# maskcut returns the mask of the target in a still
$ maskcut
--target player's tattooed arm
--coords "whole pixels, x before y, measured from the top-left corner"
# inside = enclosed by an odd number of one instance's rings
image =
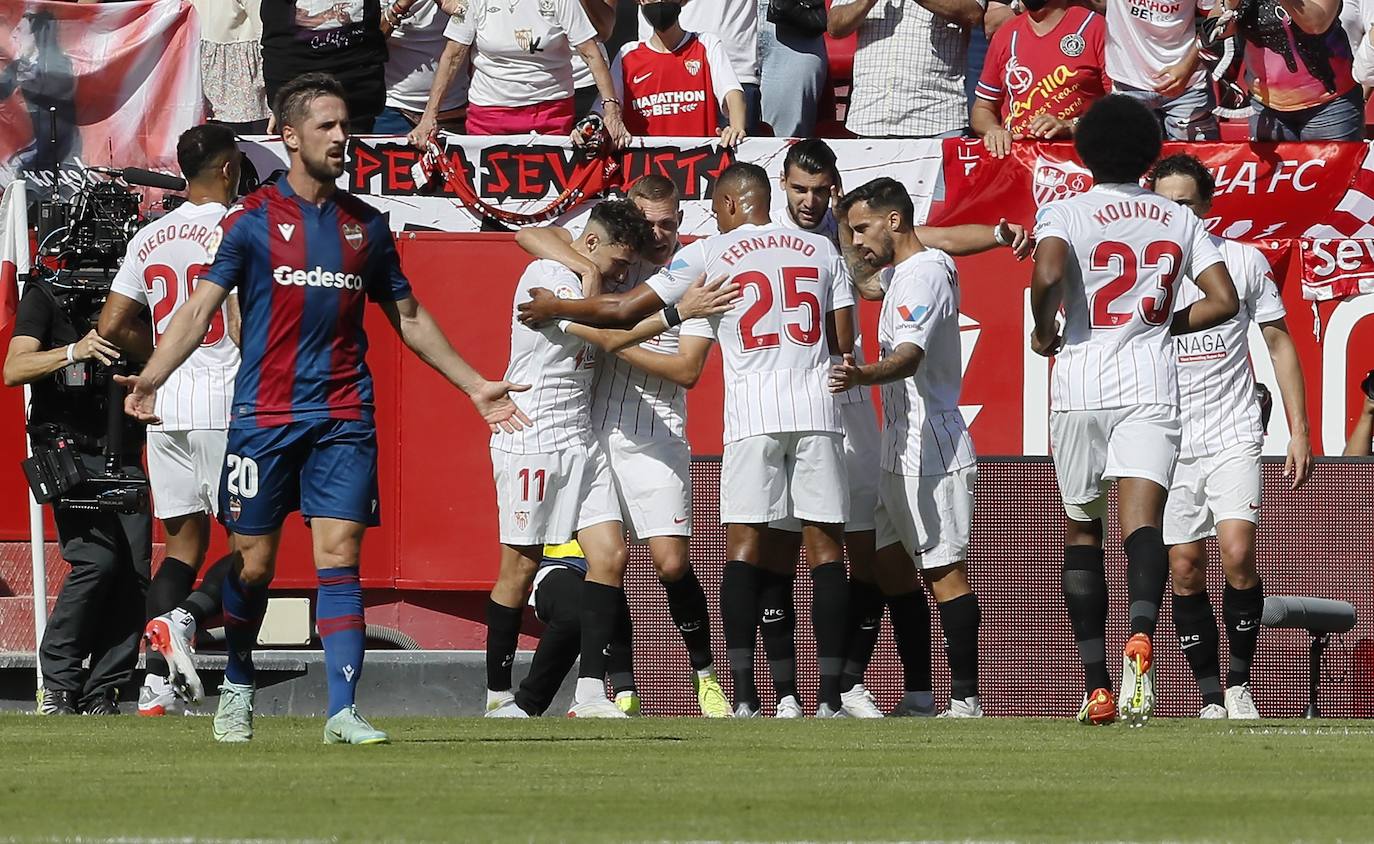
[[[113,291],[108,294],[100,313],[96,330],[98,334],[119,348],[135,361],[147,361],[153,352],[152,327],[144,318],[146,306],[141,302]]]
[[[666,308],[644,319],[629,330],[596,328],[569,321],[560,324],[564,331],[598,346],[608,352],[617,353],[639,344],[686,320],[722,314],[731,309],[738,298],[738,285],[725,284],[726,276],[720,276],[708,282],[703,275],[689,287],[677,305]]]
[[[588,297],[599,295],[602,291],[602,280],[598,269],[595,264],[572,248],[573,237],[567,229],[557,226],[521,228],[515,235],[516,244],[533,257],[556,261],[579,275],[583,283],[583,296]]]
[[[1261,332],[1266,342],[1278,382],[1289,427],[1290,437],[1283,475],[1289,479],[1291,489],[1296,489],[1307,481],[1311,474],[1313,462],[1306,405],[1305,384],[1295,346],[1284,319],[1281,318],[1261,324]]]
[[[886,383],[909,377],[916,373],[924,357],[924,350],[913,343],[901,343],[892,352],[876,362],[862,366],[857,366],[853,354],[845,354],[841,363],[832,366],[829,381],[829,387],[832,393],[841,393],[855,386],[867,386]]]
[[[869,265],[853,245],[853,233],[849,226],[846,214],[841,212],[838,207],[838,190],[835,198],[836,202],[832,204],[832,212],[837,225],[840,250],[855,289],[863,299],[870,301],[882,300],[883,294],[878,278],[878,274],[882,268]]]
[[[204,281],[196,285],[191,295],[177,311],[155,350],[140,374],[136,376],[115,376],[115,380],[129,390],[125,403],[125,413],[143,422],[155,425],[159,421],[154,412],[156,391],[185,360],[198,348],[208,329],[213,318],[219,311],[229,293],[227,288],[212,282]]]
[[[482,376],[458,354],[430,313],[412,295],[402,299],[378,303],[402,342],[422,360],[467,395],[492,432],[518,430],[531,425],[531,421],[514,403],[509,394],[530,389],[528,385],[514,384],[508,381],[489,381]]]
[[[1008,222],[1004,217],[994,226],[973,224],[945,227],[917,226],[915,230],[918,237],[924,245],[943,251],[954,256],[967,256],[989,251],[1002,247],[1009,247],[1018,261],[1028,257],[1034,249],[1034,239],[1023,225]]]
[[[1238,313],[1239,302],[1235,286],[1229,271],[1223,262],[1218,261],[1197,275],[1194,282],[1204,294],[1203,298],[1175,312],[1171,326],[1171,333],[1175,335],[1191,333],[1214,327],[1231,319]]]
[[[1048,357],[1056,354],[1062,344],[1059,328],[1058,315],[1063,299],[1063,279],[1069,255],[1069,248],[1067,242],[1057,237],[1051,237],[1040,241],[1035,256],[1031,284],[1031,306],[1035,324],[1030,339],[1031,349],[1039,355]]]

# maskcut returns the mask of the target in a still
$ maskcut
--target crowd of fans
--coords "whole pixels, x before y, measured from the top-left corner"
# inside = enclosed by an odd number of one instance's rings
[[[328,71],[345,83],[355,131],[406,134],[419,141],[437,128],[470,134],[568,133],[580,117],[596,110],[616,144],[632,136],[720,134],[727,145],[747,136],[808,137],[832,119],[827,39],[857,35],[844,129],[860,138],[982,137],[992,154],[1005,155],[1014,139],[1068,139],[1089,103],[1112,90],[1137,97],[1157,113],[1170,140],[1212,140],[1221,136],[1217,97],[1232,120],[1249,118],[1248,137],[1261,141],[1358,140],[1365,136],[1365,90],[1374,83],[1374,45],[1369,34],[1374,0],[835,0],[739,0],[348,0],[193,0],[201,14],[205,95],[212,118],[247,131],[266,129],[273,93],[302,72]]]

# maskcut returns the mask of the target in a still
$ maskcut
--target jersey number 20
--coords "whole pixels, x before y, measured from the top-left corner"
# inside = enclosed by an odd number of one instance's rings
[[[1109,329],[1124,326],[1135,316],[1135,310],[1117,311],[1112,309],[1113,302],[1136,287],[1141,267],[1153,270],[1158,292],[1141,299],[1139,313],[1147,324],[1162,325],[1170,319],[1178,274],[1182,263],[1182,252],[1177,244],[1166,241],[1151,242],[1138,257],[1130,245],[1116,241],[1103,241],[1093,251],[1091,257],[1091,270],[1098,272],[1115,272],[1116,276],[1093,294],[1091,305],[1091,323],[1093,328]]]
[[[152,306],[153,328],[155,339],[160,340],[170,322],[170,317],[181,302],[190,298],[192,282],[208,269],[208,264],[190,264],[187,269],[187,278],[180,279],[173,268],[164,264],[150,264],[144,270],[144,287]],[[213,346],[222,340],[226,333],[224,316],[222,307],[216,310],[201,346]],[[159,282],[161,287],[161,294],[155,301],[154,296],[158,295]]]
[[[783,329],[791,341],[799,345],[810,346],[818,342],[821,336],[821,307],[817,294],[799,288],[799,282],[819,280],[819,273],[816,267],[785,267],[781,269],[782,293]],[[739,285],[741,294],[752,288],[755,292],[756,299],[740,318],[739,327],[742,350],[748,351],[778,347],[781,342],[779,333],[773,332],[757,333],[758,323],[774,308],[774,284],[768,276],[758,271],[746,271],[735,276],[732,281]]]

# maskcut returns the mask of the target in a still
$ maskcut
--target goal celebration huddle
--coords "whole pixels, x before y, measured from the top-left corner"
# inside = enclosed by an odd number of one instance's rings
[[[312,527],[329,694],[326,742],[369,745],[389,740],[353,704],[365,652],[358,564],[364,530],[378,522],[377,445],[362,314],[375,301],[406,346],[465,393],[491,429],[490,454],[498,516],[500,571],[486,607],[486,716],[508,718],[544,716],[573,667],[578,671],[569,717],[622,718],[639,712],[625,576],[629,542],[646,543],[666,605],[692,669],[686,677],[705,717],[759,717],[766,692],[776,717],[980,716],[978,588],[968,569],[978,460],[961,407],[960,297],[977,295],[978,279],[962,279],[953,258],[1002,248],[1030,261],[1031,350],[1052,359],[1049,434],[1064,515],[1063,592],[1085,678],[1079,722],[1144,724],[1155,709],[1154,642],[1165,592],[1207,718],[1259,718],[1248,688],[1264,598],[1255,556],[1264,424],[1245,337],[1256,322],[1269,348],[1292,434],[1285,472],[1296,489],[1311,471],[1303,381],[1271,270],[1256,249],[1208,235],[1203,224],[1215,185],[1205,166],[1186,154],[1164,158],[1158,121],[1132,98],[1105,96],[1080,119],[1073,141],[1095,187],[1042,206],[1032,230],[1003,220],[947,228],[918,225],[908,188],[888,176],[842,186],[834,152],[820,139],[794,142],[777,172],[737,160],[715,178],[711,202],[719,234],[681,243],[678,188],[663,176],[641,176],[624,197],[595,204],[580,231],[529,227],[515,237],[532,260],[511,286],[509,367],[489,381],[466,363],[411,291],[382,215],[333,186],[342,172],[347,116],[342,89],[328,77],[305,75],[285,88],[278,108],[290,172],[231,207],[195,263],[208,268],[163,332],[142,374],[129,378],[128,412],[149,422],[165,414],[173,378],[235,292],[243,340],[221,473],[188,460],[187,472],[212,475],[216,511],[233,536],[222,592],[229,660],[213,730],[218,741],[251,740],[255,676],[252,659],[285,516],[299,510]],[[693,570],[691,452],[686,433],[687,398],[719,345],[725,399],[718,507],[727,556],[714,607]],[[1116,673],[1105,645],[1109,606],[1104,557],[1107,490],[1115,482],[1125,557],[1129,638]],[[151,619],[148,641],[167,661],[166,694],[193,701],[202,692],[188,653],[195,622],[178,607]],[[905,691],[895,710],[885,714],[862,684],[885,611],[890,617]],[[798,688],[793,584],[805,548],[819,688]],[[527,604],[545,625],[528,671],[517,685],[512,668]],[[1209,537],[1216,535],[1226,584],[1219,604],[1229,660],[1204,578]],[[950,700],[933,699],[931,618],[937,615],[950,670]],[[881,302],[875,344],[859,336],[859,301]],[[767,689],[754,672],[759,641],[769,666]],[[711,627],[724,631],[725,654],[711,652]]]

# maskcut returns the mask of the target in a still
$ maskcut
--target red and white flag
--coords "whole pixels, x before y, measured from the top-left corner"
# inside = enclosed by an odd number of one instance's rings
[[[12,183],[0,199],[0,331],[15,317],[18,301],[18,276],[28,274],[30,267],[30,244],[27,213],[27,200],[24,180],[19,180]]]

